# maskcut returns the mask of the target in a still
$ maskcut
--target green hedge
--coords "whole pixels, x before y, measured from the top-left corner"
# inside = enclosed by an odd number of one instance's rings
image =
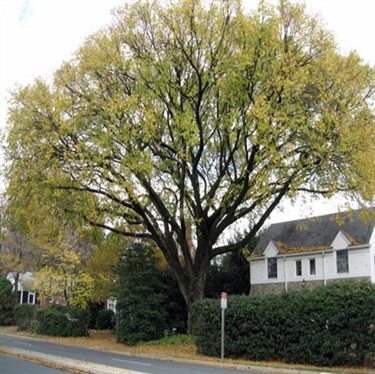
[[[33,331],[35,330],[37,321],[36,320],[36,313],[38,308],[41,308],[37,305],[25,304],[19,304],[15,309],[15,322],[18,328],[18,330],[26,330]]]
[[[48,308],[41,308],[37,310],[37,333],[47,335],[54,336],[67,337],[88,336],[88,326],[90,318],[90,312],[86,309],[77,309],[66,306],[58,305],[53,305]]]
[[[225,318],[225,356],[235,358],[241,357],[253,360],[280,360],[290,363],[299,363],[323,366],[344,365],[362,365],[371,358],[375,359],[375,286],[369,282],[342,281],[317,288],[311,291],[305,290],[274,295],[250,296],[234,296],[229,298]],[[219,300],[206,299],[193,305],[194,334],[199,353],[212,356],[220,356],[221,348],[221,312]]]

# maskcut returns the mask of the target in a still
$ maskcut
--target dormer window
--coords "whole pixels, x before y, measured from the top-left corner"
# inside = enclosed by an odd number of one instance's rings
[[[268,278],[277,278],[277,258],[275,257],[271,258],[268,258]]]
[[[348,273],[349,271],[348,254],[348,250],[340,250],[336,252],[337,272],[340,273]]]

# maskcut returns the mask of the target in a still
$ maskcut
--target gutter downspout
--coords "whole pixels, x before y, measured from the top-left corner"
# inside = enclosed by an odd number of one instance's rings
[[[251,294],[251,260],[249,260],[249,294]]]
[[[325,286],[327,282],[326,280],[326,276],[325,261],[325,253],[324,250],[322,254],[323,258],[323,280]]]
[[[285,292],[289,291],[288,290],[287,272],[286,271],[286,257],[284,254],[284,278],[285,288]]]

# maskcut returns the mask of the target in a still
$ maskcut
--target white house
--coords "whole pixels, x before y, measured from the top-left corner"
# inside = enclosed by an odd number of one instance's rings
[[[320,284],[327,284],[328,282],[346,279],[362,280],[367,279],[375,284],[375,220],[361,211],[352,211],[354,212],[339,213],[311,218],[274,224],[270,226],[256,247],[250,259],[250,270],[251,294],[276,293],[306,287],[310,288]]]
[[[20,273],[19,276],[17,289],[18,293],[18,302],[21,304],[39,304],[38,296],[38,292],[31,292],[32,286],[35,280],[34,275],[30,272],[26,272],[24,273]],[[7,276],[7,279],[12,283],[14,288],[15,282],[14,275],[11,271]]]

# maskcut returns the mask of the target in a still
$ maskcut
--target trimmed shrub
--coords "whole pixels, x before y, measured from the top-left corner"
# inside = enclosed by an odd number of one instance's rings
[[[249,296],[234,296],[229,298],[225,318],[226,323],[225,352],[226,357],[241,357],[253,360],[282,360],[286,362],[308,364],[320,366],[347,365],[364,365],[366,358],[375,356],[375,286],[369,282],[342,281],[317,288],[311,291],[304,290],[275,295]],[[199,353],[220,357],[221,312],[220,301],[207,299],[195,304],[193,308],[194,332]]]
[[[114,313],[112,310],[104,309],[99,311],[97,317],[96,321],[96,325],[97,329],[103,330],[108,329],[113,329]]]
[[[36,313],[39,306],[35,305],[27,304],[19,304],[15,309],[15,322],[17,326],[19,331],[26,330],[33,331],[36,327],[37,320],[36,319]]]
[[[17,293],[13,289],[13,285],[9,280],[5,278],[1,278],[0,281],[0,325],[12,325],[14,322],[14,311],[17,304]]]
[[[37,333],[47,335],[54,336],[67,337],[88,336],[88,326],[90,318],[90,312],[86,309],[78,309],[66,306],[57,305],[53,305],[48,308],[41,308],[37,310]]]
[[[293,344],[289,336],[284,337],[287,348],[285,356],[288,361],[295,362],[296,358],[303,357],[311,364],[328,366],[337,365],[363,365],[366,356],[375,354],[375,331],[370,327],[375,325],[375,286],[369,282],[361,282],[348,281],[333,283],[326,287],[320,287],[309,293],[305,304],[301,303],[299,312],[300,320],[299,326],[295,328],[295,335],[300,335],[300,344]]]

